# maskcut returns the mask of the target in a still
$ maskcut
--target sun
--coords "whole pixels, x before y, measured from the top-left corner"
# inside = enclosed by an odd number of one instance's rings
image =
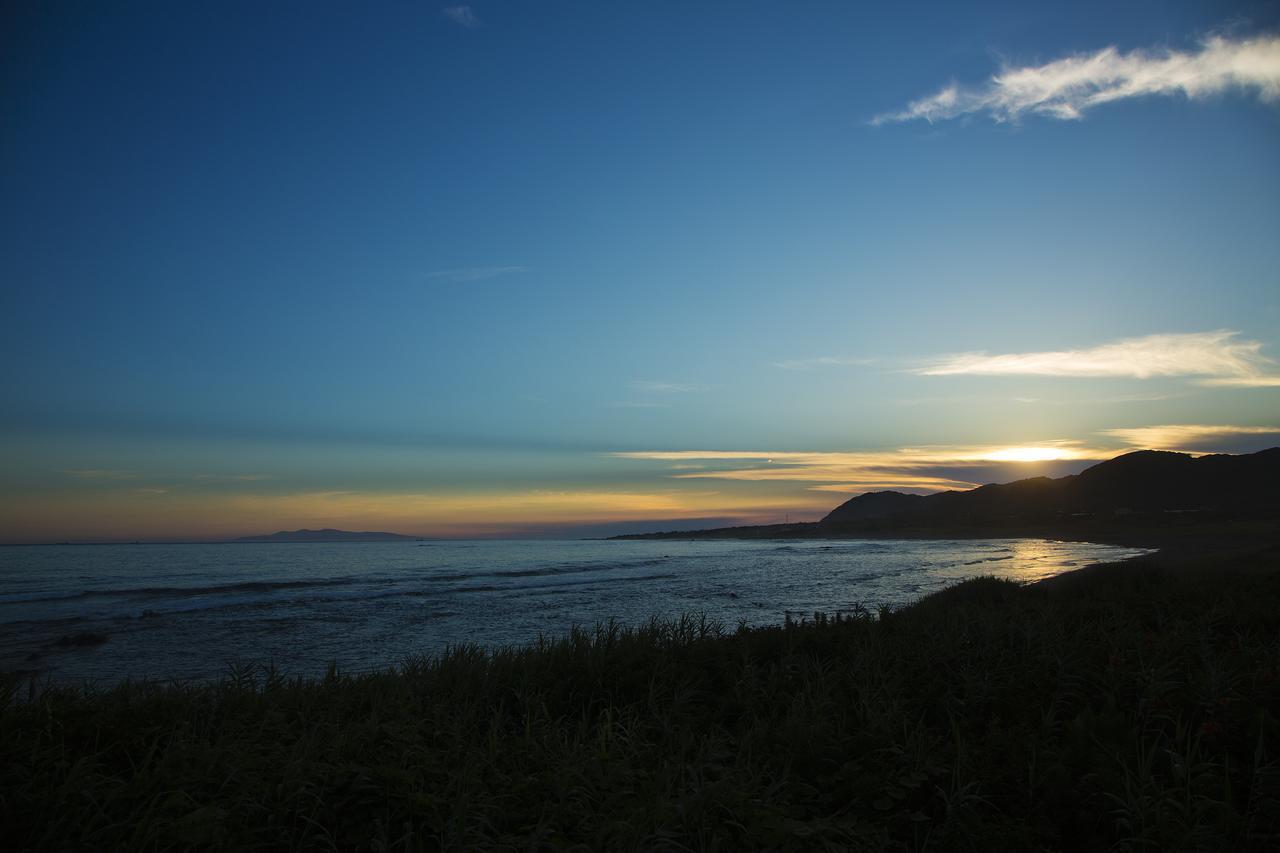
[[[985,458],[993,461],[1014,462],[1036,462],[1057,460],[1069,458],[1071,453],[1061,448],[1038,446],[1016,446],[993,451],[987,454]]]

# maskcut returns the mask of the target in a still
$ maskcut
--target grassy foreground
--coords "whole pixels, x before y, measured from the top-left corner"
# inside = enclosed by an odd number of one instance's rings
[[[7,687],[0,712],[0,819],[7,849],[269,849],[966,850],[1228,850],[1280,848],[1280,573],[1242,568],[1173,572],[1142,564],[1113,566],[1030,588],[992,579],[970,581],[895,612],[725,633],[699,619],[582,633],[531,648],[489,652],[468,646],[382,674],[291,680],[247,669],[216,685],[164,687],[132,684],[94,695],[56,689],[30,699],[20,683]]]

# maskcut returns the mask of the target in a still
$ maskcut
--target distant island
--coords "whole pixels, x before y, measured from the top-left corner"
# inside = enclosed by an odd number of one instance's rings
[[[232,541],[247,543],[293,542],[373,542],[396,541],[414,541],[424,538],[388,532],[367,531],[357,532],[328,528],[318,530],[302,529],[290,531],[280,531],[269,534],[241,537]]]
[[[1003,484],[989,484],[969,490],[918,495],[892,491],[867,492],[849,499],[816,522],[623,535],[616,539],[709,538],[823,538],[832,537],[937,538],[1003,536],[1034,536],[1140,545],[1155,544],[1193,532],[1237,532],[1246,526],[1272,535],[1280,514],[1280,447],[1249,454],[1192,456],[1185,453],[1145,450],[1125,454],[1091,467],[1078,474],[1058,478],[1036,477]]]

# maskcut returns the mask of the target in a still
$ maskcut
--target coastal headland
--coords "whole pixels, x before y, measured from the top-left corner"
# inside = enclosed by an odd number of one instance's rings
[[[893,491],[871,492],[852,497],[817,522],[670,531],[614,537],[620,539],[844,539],[942,539],[1037,538],[1092,542],[1159,549],[1166,564],[1194,562],[1213,555],[1235,556],[1265,549],[1280,542],[1280,447],[1249,454],[1200,456],[1162,451],[1135,451],[1095,465],[1076,475],[1057,478],[1040,477],[922,496]]]

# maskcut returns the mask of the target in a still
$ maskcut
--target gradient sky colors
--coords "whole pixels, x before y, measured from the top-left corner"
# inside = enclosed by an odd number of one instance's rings
[[[1135,447],[1241,452],[1280,444],[1280,13],[1271,3],[995,4],[870,10],[851,3],[622,4],[493,2],[466,5],[218,4],[31,4],[6,10],[0,48],[5,124],[0,140],[0,541],[205,538],[320,525],[438,535],[581,535],[685,525],[815,519],[850,493],[885,487],[927,491],[1071,470]]]

